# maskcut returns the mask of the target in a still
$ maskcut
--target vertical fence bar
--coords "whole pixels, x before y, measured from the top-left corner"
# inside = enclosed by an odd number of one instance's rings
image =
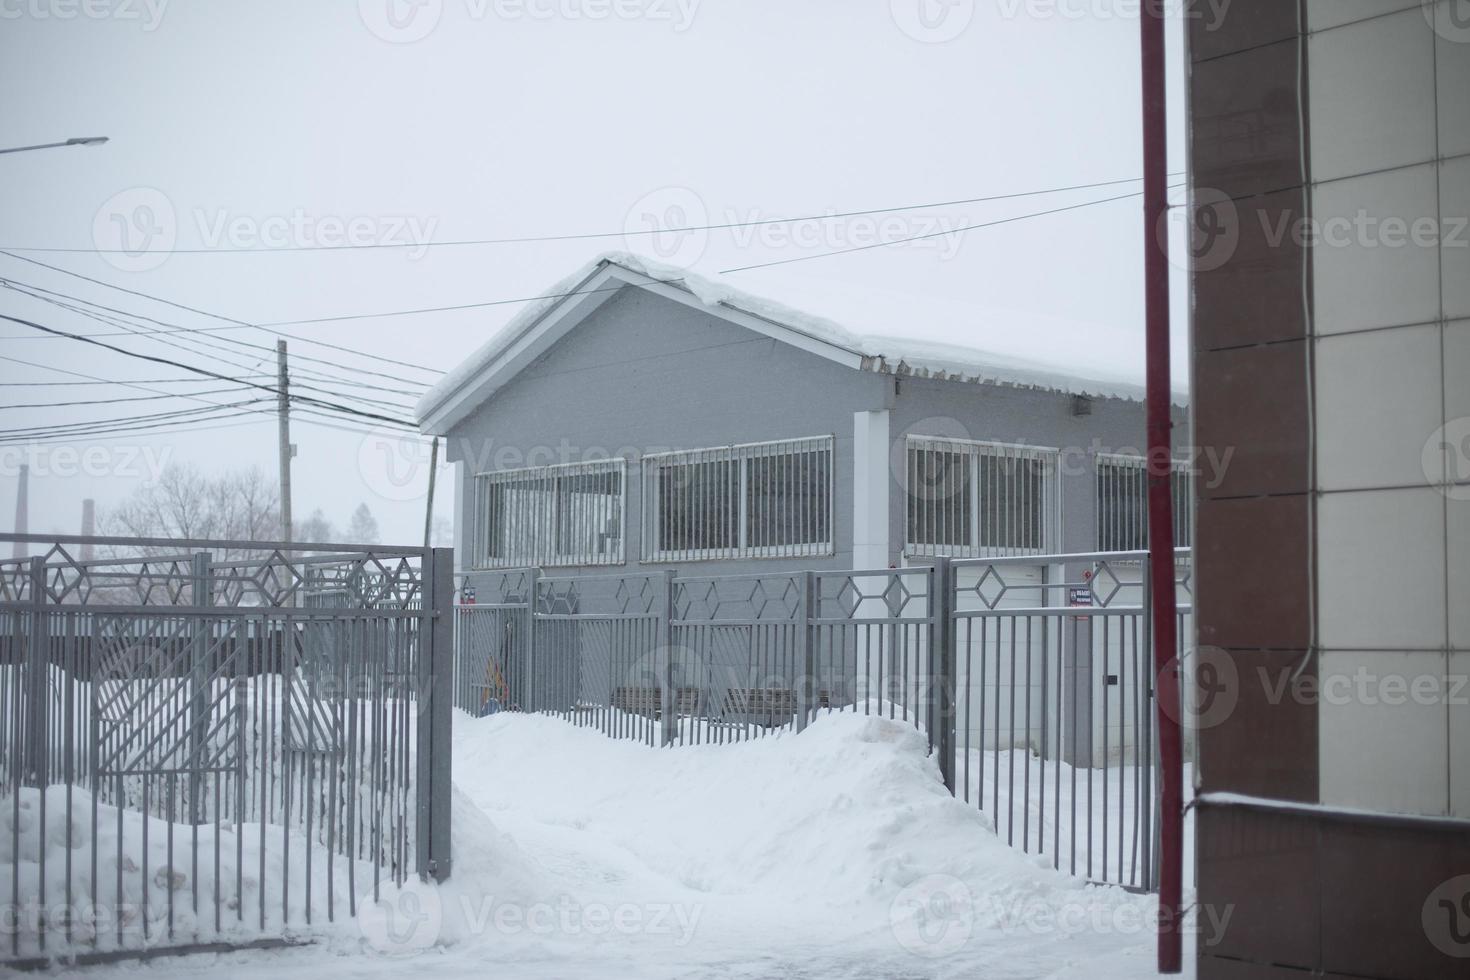
[[[796,639],[797,645],[796,667],[801,672],[796,686],[797,700],[796,731],[803,731],[809,722],[815,698],[813,686],[815,674],[813,640],[814,620],[819,616],[816,572],[806,571],[801,573],[801,584],[799,620]]]
[[[931,730],[939,757],[939,765],[945,786],[953,794],[956,790],[955,764],[956,746],[956,637],[954,571],[951,558],[940,557],[930,572],[931,611],[933,615],[930,644],[930,668]]]
[[[416,870],[422,880],[446,881],[450,873],[451,758],[453,691],[453,550],[440,548],[425,553],[421,571],[423,586],[423,610],[418,633],[419,642],[416,765]]]
[[[30,559],[30,605],[28,642],[24,668],[21,672],[24,703],[23,712],[24,721],[22,779],[23,785],[44,788],[47,782],[46,733],[46,697],[48,685],[47,670],[49,631],[47,616],[46,558],[37,556]]]

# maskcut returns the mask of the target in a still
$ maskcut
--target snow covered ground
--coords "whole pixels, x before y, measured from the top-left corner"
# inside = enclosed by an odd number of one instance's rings
[[[455,718],[454,875],[442,888],[413,885],[367,911],[353,927],[313,948],[193,957],[65,971],[58,975],[267,978],[427,976],[598,977],[959,977],[1115,980],[1153,976],[1153,898],[1084,884],[998,841],[984,815],[947,794],[921,735],[903,723],[848,713],[824,716],[805,732],[743,743],[662,750],[609,738],[548,717],[504,713],[483,719]]]

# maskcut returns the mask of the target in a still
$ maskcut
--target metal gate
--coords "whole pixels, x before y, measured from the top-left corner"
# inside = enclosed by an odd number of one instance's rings
[[[1149,891],[1156,886],[1155,706],[1144,551],[953,560],[897,569],[794,571],[718,576],[676,576],[671,572],[547,576],[531,568],[475,575],[476,603],[458,606],[456,704],[473,715],[508,709],[551,713],[614,736],[659,745],[734,742],[802,728],[821,711],[881,713],[925,729],[941,776],[956,796],[990,815],[997,835],[1072,875]],[[1178,552],[1177,577],[1181,638],[1191,614],[1188,551]]]
[[[0,958],[15,962],[64,956],[85,960],[184,947],[224,947],[309,937],[355,915],[360,903],[411,874],[448,876],[452,557],[448,551],[195,541],[8,537],[46,550],[43,556],[0,562],[0,900],[9,908]],[[110,557],[80,561],[81,547],[100,549]]]

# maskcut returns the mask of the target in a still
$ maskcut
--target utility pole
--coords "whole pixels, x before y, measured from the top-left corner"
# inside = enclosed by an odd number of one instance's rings
[[[85,498],[82,502],[81,533],[84,537],[93,537],[96,532],[95,509],[95,502],[93,498]],[[80,549],[80,558],[83,562],[94,560],[94,546],[90,543],[84,543]]]
[[[434,436],[431,446],[430,467],[425,519],[424,540],[424,548],[432,547],[432,527],[438,450],[438,436]]]
[[[28,533],[28,494],[29,468],[28,464],[21,464],[19,469],[14,528],[16,534],[23,535]],[[18,558],[28,557],[28,546],[20,542],[15,542],[13,550],[13,557]]]
[[[295,454],[290,439],[289,398],[288,390],[287,345],[285,340],[278,340],[276,348],[277,355],[278,423],[281,539],[288,543],[293,542],[291,498],[291,459]]]

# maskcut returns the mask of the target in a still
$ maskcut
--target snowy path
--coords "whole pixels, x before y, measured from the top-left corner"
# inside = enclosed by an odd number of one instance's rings
[[[1153,976],[1152,899],[1090,886],[1044,868],[997,841],[980,815],[947,795],[918,735],[901,724],[855,716],[827,716],[803,734],[742,744],[657,751],[539,717],[502,715],[456,722],[455,868],[449,885],[414,900],[427,925],[404,945],[435,943],[430,949],[390,956],[367,948],[356,930],[331,944],[309,949],[179,959],[75,971],[81,976],[220,977],[259,980],[497,975],[536,978],[976,977],[1017,980],[1043,977],[1106,980]],[[384,933],[369,926],[367,933],[384,946]]]

